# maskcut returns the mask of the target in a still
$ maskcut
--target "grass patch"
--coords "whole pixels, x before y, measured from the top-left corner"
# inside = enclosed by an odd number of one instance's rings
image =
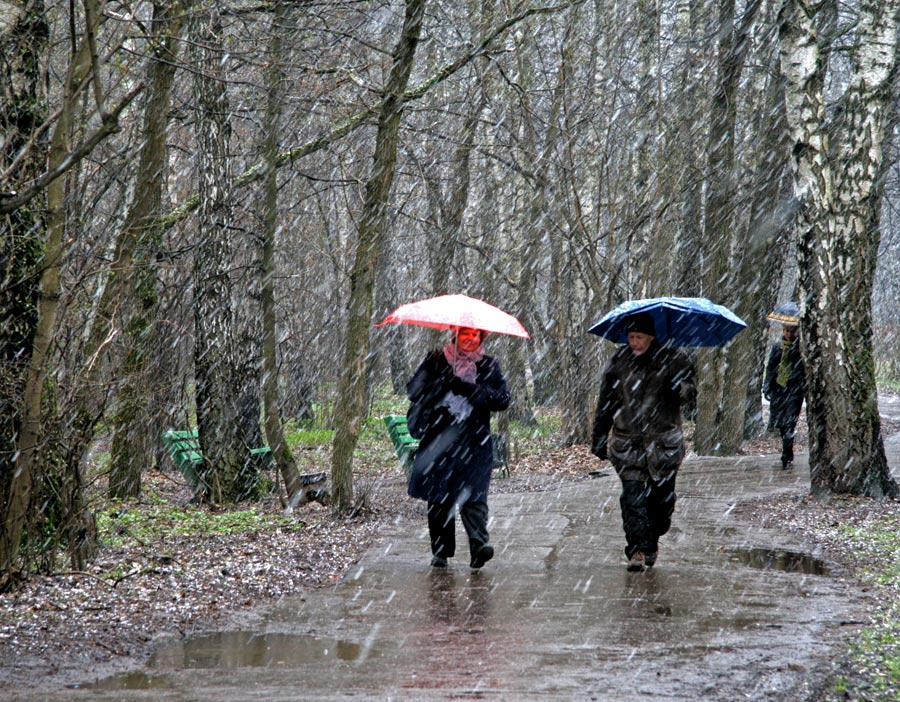
[[[311,446],[315,447],[328,446],[332,443],[334,436],[334,429],[303,426],[299,426],[293,422],[289,422],[285,428],[285,439],[292,450],[300,446]]]
[[[896,395],[900,395],[900,379],[896,372],[890,374],[883,372],[876,377],[876,386],[879,392],[886,394]]]
[[[512,437],[526,442],[535,441],[542,443],[548,440],[559,440],[562,434],[562,417],[560,413],[546,408],[540,408],[535,411],[536,423],[527,425],[517,421],[510,422],[510,433]]]
[[[178,505],[167,501],[152,499],[137,503],[110,500],[96,510],[98,529],[101,541],[106,546],[115,548],[157,542],[162,543],[183,536],[205,537],[234,535],[272,530],[278,528],[284,530],[298,530],[303,528],[303,522],[276,514],[267,514],[251,508],[213,513],[202,507],[194,505]]]
[[[876,585],[883,607],[874,616],[873,622],[862,630],[850,647],[852,675],[843,675],[835,679],[832,686],[833,699],[866,702],[896,702],[900,697],[900,564],[900,518],[890,518],[874,522],[870,520],[863,527],[846,527],[842,530],[853,546],[870,555],[868,562],[872,564],[860,573],[863,580]]]

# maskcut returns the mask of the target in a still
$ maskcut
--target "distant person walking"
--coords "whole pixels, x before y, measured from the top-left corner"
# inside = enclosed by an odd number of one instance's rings
[[[605,367],[593,425],[592,451],[598,458],[610,460],[623,484],[620,502],[629,571],[641,571],[656,564],[660,537],[669,530],[676,501],[675,485],[677,472],[686,452],[682,429],[682,408],[694,401],[695,387],[693,367],[687,355],[675,348],[664,346],[657,342],[654,321],[649,313],[637,313],[626,320],[627,344],[619,347]]]
[[[794,443],[796,427],[806,392],[806,381],[805,366],[801,355],[799,335],[799,309],[795,303],[784,303],[766,318],[782,324],[782,339],[772,346],[766,367],[763,391],[764,397],[770,402],[770,411],[768,429],[779,433],[782,441],[781,466],[785,469],[792,467],[794,458]]]
[[[483,352],[482,344],[487,332],[477,329],[461,327],[455,329],[452,341],[428,354],[407,385],[407,394],[411,404],[407,414],[410,435],[421,440],[413,464],[408,490],[409,495],[426,501],[433,567],[447,567],[447,559],[455,555],[455,517],[458,512],[468,536],[471,568],[480,568],[494,556],[494,548],[489,542],[487,497],[494,459],[490,426],[490,413],[507,409],[511,396],[498,362]]]

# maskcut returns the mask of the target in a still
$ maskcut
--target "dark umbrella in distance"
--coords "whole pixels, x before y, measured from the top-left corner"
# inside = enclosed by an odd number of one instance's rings
[[[783,303],[775,308],[776,309],[765,318],[769,321],[779,323],[788,326],[799,326],[799,305],[795,302],[792,301]]]
[[[599,321],[589,328],[589,332],[621,344],[627,343],[626,319],[637,313],[648,313],[653,317],[656,339],[662,344],[673,346],[708,347],[724,346],[739,332],[748,325],[728,308],[714,303],[705,298],[661,297],[626,301],[622,303],[602,317]]]

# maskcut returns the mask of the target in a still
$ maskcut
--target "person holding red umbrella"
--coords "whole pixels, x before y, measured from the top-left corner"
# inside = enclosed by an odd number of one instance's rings
[[[408,488],[408,495],[426,501],[433,567],[446,567],[456,548],[455,536],[456,516],[458,512],[468,537],[471,568],[479,569],[494,556],[494,549],[489,540],[488,525],[488,492],[494,460],[490,424],[490,413],[508,409],[510,393],[499,363],[484,353],[482,344],[488,332],[470,327],[454,327],[452,341],[428,353],[406,386],[410,404],[407,416],[410,434],[420,440],[412,468]]]

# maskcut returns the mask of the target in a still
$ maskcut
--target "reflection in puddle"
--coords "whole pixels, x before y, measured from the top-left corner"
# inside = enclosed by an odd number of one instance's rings
[[[141,672],[129,672],[100,680],[95,683],[78,687],[100,690],[167,690],[172,688],[168,676],[156,676]]]
[[[357,661],[365,657],[366,648],[361,644],[309,635],[300,635],[238,631],[196,636],[162,645],[154,654],[147,665],[152,669],[236,669],[246,667],[289,667],[317,661]],[[157,675],[141,672],[131,672],[101,680],[90,687],[106,690],[135,690],[170,689],[171,683],[167,675]]]
[[[234,632],[219,632],[190,638],[165,645],[158,649],[151,659],[149,666],[157,668],[217,668],[262,667],[297,664],[329,659],[355,661],[361,656],[362,648],[361,644],[306,635],[238,631]]]
[[[813,575],[830,576],[830,571],[824,562],[808,554],[778,549],[752,548],[742,548],[736,547],[727,549],[731,559],[754,568],[769,570],[775,570]]]

